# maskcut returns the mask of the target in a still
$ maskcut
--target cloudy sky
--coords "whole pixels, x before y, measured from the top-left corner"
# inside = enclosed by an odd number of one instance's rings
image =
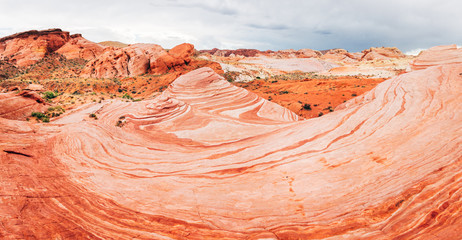
[[[370,47],[395,46],[406,52],[446,44],[462,44],[462,1],[458,0],[162,0],[109,0],[105,1],[93,0],[66,1],[60,0],[0,0],[0,37],[27,30],[36,29],[60,28],[73,33],[82,33],[85,38],[97,42],[111,40],[127,43],[143,42],[160,44],[167,49],[184,42],[193,43],[197,49],[210,49],[215,47],[224,49],[253,48],[264,50],[296,49],[307,48],[321,50],[335,48],[342,48],[352,51],[359,51]]]

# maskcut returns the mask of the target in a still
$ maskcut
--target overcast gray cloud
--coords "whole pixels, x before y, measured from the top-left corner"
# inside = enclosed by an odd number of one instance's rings
[[[232,0],[140,0],[124,1],[116,0],[108,1],[86,0],[73,1],[51,0],[34,1],[30,0],[0,0],[0,37],[18,32],[34,29],[60,28],[75,33],[81,33],[88,39],[96,42],[110,40],[130,43],[141,42],[158,43],[167,49],[184,42],[193,43],[197,49],[224,48],[256,48],[262,50],[296,49],[307,48],[320,50],[334,48],[343,48],[353,52],[376,46],[395,46],[405,51],[446,44],[462,44],[462,32],[458,29],[462,19],[462,2],[458,0],[329,0]]]

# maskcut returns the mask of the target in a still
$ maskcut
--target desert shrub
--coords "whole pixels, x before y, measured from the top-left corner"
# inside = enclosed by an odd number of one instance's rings
[[[48,91],[47,91],[43,93],[45,99],[49,100],[50,99],[56,98],[59,94],[54,92]]]
[[[120,127],[124,127],[122,126],[126,123],[124,121],[120,120],[117,121],[115,126]]]
[[[133,100],[133,96],[132,98],[128,93],[126,93],[121,97],[123,98]]]
[[[39,112],[32,112],[31,115],[32,117],[36,117],[36,118],[40,119],[44,117],[45,117],[47,116],[43,113]]]
[[[225,72],[223,75],[224,78],[229,82],[234,82],[236,77],[241,74],[238,72],[232,71],[228,71],[230,72]]]
[[[50,121],[48,116],[46,114],[39,112],[32,112],[31,115],[32,117],[36,117],[37,120],[45,122],[49,122]]]
[[[303,109],[308,110],[312,110],[311,105],[306,103],[303,105]]]

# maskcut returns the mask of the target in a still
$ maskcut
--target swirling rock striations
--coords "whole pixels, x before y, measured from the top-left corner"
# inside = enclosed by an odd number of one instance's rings
[[[10,238],[125,239],[221,239],[225,238],[266,239],[456,239],[460,237],[462,226],[462,101],[462,64],[447,64],[403,74],[381,83],[373,90],[341,105],[335,111],[320,118],[298,121],[293,113],[267,102],[244,90],[234,87],[206,68],[181,76],[160,96],[152,100],[137,102],[110,101],[92,104],[48,124],[37,125],[0,118],[0,183],[2,187],[0,210],[0,236]],[[98,114],[98,120],[89,119],[88,113]]]
[[[427,50],[422,51],[419,55],[411,64],[411,68],[414,70],[418,70],[427,68],[431,66],[444,65],[442,64],[462,63],[462,48],[458,48],[456,44],[452,45],[444,46],[439,46],[433,47]]]
[[[49,107],[37,92],[25,90],[17,94],[11,93],[0,93],[0,118],[3,118],[17,120],[26,120],[26,118],[30,116],[32,112],[40,112],[44,111]]]

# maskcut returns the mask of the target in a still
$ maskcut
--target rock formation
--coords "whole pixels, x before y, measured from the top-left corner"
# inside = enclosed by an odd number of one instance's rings
[[[404,58],[405,56],[398,48],[394,47],[383,47],[377,48],[373,47],[359,52],[351,53],[346,50],[342,49],[332,49],[324,52],[321,58],[327,60],[348,64],[355,63],[359,61],[365,61],[382,60]]]
[[[220,49],[215,48],[211,50],[202,50],[199,52],[204,53],[208,53],[215,56],[226,57],[235,56],[250,57],[254,57],[261,53],[261,51],[254,49],[238,49],[234,50]]]
[[[13,93],[0,93],[0,118],[10,119],[15,120],[26,120],[27,117],[30,117],[32,112],[42,112],[46,110],[50,106],[44,103],[45,102],[37,92],[25,90],[17,94]]]
[[[183,43],[173,48],[169,51],[162,54],[150,64],[150,72],[156,74],[161,74],[170,71],[170,70],[175,71],[175,68],[181,67],[190,63],[192,59],[191,58],[195,52],[194,45],[187,43]]]
[[[129,77],[136,76],[147,73],[162,74],[170,71],[174,71],[188,64],[192,61],[192,57],[195,51],[193,44],[184,43],[173,48],[168,52],[158,45],[154,44],[134,44],[127,47],[121,48],[108,47],[103,54],[87,63],[82,75],[84,77],[109,78],[118,77]]]
[[[64,32],[59,29],[49,29],[51,30],[35,31],[36,30],[19,33],[2,38],[0,38],[0,60],[9,62],[19,66],[28,66],[38,61],[48,54],[57,50],[65,44],[70,39],[69,32]]]
[[[102,45],[95,43],[83,38],[81,34],[75,34],[70,36],[70,40],[64,45],[55,52],[64,55],[68,59],[72,59],[79,58],[87,60],[91,60],[102,54],[104,49]]]
[[[240,62],[247,64],[252,64],[260,66],[264,69],[273,69],[274,71],[285,72],[297,71],[308,72],[320,72],[327,71],[334,67],[339,65],[332,63],[320,59],[312,58],[272,58],[263,56],[253,59],[245,60],[245,59]]]
[[[424,69],[433,66],[456,63],[462,63],[462,48],[458,48],[454,43],[454,45],[442,46],[433,47],[427,50],[421,52],[419,55],[411,64],[412,69],[417,70]]]
[[[305,49],[295,50],[291,49],[275,51],[269,50],[265,51],[261,51],[254,49],[246,49],[226,50],[222,50],[215,48],[211,50],[202,50],[198,52],[203,53],[207,53],[215,56],[224,57],[255,57],[263,55],[266,56],[280,58],[314,58],[322,56],[321,52],[309,49]]]
[[[382,47],[380,48],[373,48],[367,49],[362,51],[363,57],[362,55],[361,60],[384,60],[392,58],[402,58],[406,56],[397,48],[395,47]]]
[[[107,47],[101,55],[87,63],[81,76],[86,77],[107,78],[120,77],[137,76],[146,73],[150,67],[150,62],[154,61],[166,51],[160,46],[155,44],[134,44],[124,48]]]
[[[321,59],[328,60],[336,62],[349,63],[353,63],[359,61],[361,58],[362,57],[357,55],[359,54],[350,53],[346,50],[342,49],[333,49],[326,52],[326,53],[322,55]]]
[[[177,79],[158,98],[139,102],[108,101],[90,104],[47,124],[34,124],[0,118],[0,184],[2,191],[0,198],[0,236],[4,238],[137,239],[433,239],[458,239],[462,228],[462,137],[461,64],[443,64],[403,74],[383,82],[371,91],[341,105],[333,112],[320,118],[298,121],[295,114],[242,89],[233,86],[206,68],[196,70]],[[87,117],[91,112],[98,116],[98,120]]]

